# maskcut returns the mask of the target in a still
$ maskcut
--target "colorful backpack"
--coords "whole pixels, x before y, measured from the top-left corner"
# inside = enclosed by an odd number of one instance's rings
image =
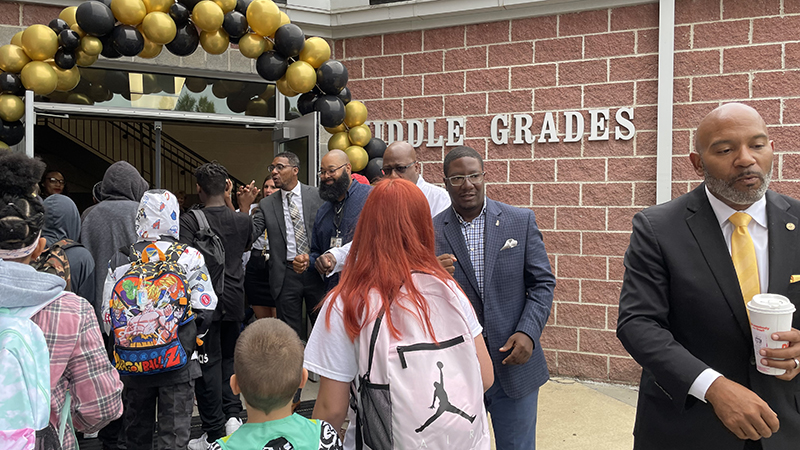
[[[18,450],[34,449],[36,442],[36,431],[45,429],[49,426],[50,408],[50,376],[49,351],[43,334],[40,328],[28,318],[10,315],[6,310],[0,313],[0,390],[0,448]]]
[[[121,375],[155,374],[182,368],[187,362],[187,355],[178,336],[179,328],[195,318],[191,308],[188,284],[185,271],[177,262],[180,256],[188,247],[184,244],[173,243],[164,253],[153,243],[146,246],[140,253],[132,247],[130,268],[114,283],[110,301],[110,320],[115,340],[114,351],[115,366]]]
[[[53,274],[58,276],[66,281],[66,286],[64,290],[71,291],[71,274],[70,265],[66,254],[66,250],[72,247],[82,245],[70,239],[62,239],[53,244],[50,248],[45,251],[35,260],[30,263],[37,271]]]
[[[415,274],[413,279],[417,288],[427,301],[435,340],[428,334],[416,315],[395,304],[392,310],[392,321],[402,335],[399,340],[392,337],[389,329],[381,326],[383,315],[382,311],[371,328],[365,327],[359,337],[359,365],[356,431],[356,449],[368,448],[378,450],[394,448],[490,449],[487,417],[483,401],[483,387],[473,338],[459,299],[456,287],[451,287],[431,275]],[[372,304],[380,304],[379,299],[371,297]]]

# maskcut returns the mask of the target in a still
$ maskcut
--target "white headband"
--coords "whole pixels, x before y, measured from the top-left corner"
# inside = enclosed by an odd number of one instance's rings
[[[37,247],[41,236],[41,230],[37,237],[32,244],[26,247],[18,249],[0,249],[0,259],[9,260],[18,259],[26,257],[33,253]]]

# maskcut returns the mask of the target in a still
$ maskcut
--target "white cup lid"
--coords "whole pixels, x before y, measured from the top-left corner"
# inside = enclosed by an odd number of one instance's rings
[[[752,300],[747,304],[748,309],[755,312],[771,314],[775,314],[794,313],[795,307],[788,298],[778,294],[759,294],[754,296]]]

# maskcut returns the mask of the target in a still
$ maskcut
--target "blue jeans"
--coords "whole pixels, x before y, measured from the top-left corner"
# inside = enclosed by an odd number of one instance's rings
[[[500,385],[496,377],[495,382],[484,395],[484,399],[487,409],[490,414],[494,431],[496,450],[534,450],[536,442],[536,425],[539,389],[520,399],[513,399],[508,397]]]

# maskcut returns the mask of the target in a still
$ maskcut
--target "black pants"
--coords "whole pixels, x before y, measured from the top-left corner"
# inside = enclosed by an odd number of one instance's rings
[[[305,341],[308,335],[306,328],[306,322],[303,317],[303,303],[313,324],[317,316],[316,306],[322,299],[324,295],[324,284],[322,278],[315,268],[311,267],[302,274],[297,274],[292,268],[292,264],[288,264],[281,291],[276,301],[277,311],[277,316],[295,330],[300,338]]]
[[[242,405],[238,396],[233,395],[230,385],[230,378],[234,371],[234,354],[235,344],[241,331],[239,322],[215,321],[211,326],[205,338],[203,347],[200,348],[202,377],[195,382],[195,394],[198,404],[198,409],[202,424],[203,431],[207,433],[210,443],[225,435],[225,422],[232,417],[238,417],[242,410]]]
[[[158,407],[158,450],[186,450],[189,441],[193,406],[193,392],[194,382],[190,381],[173,385],[159,387],[135,388],[124,388],[124,422],[127,450],[151,450],[153,446],[153,430],[156,418],[156,403]]]

